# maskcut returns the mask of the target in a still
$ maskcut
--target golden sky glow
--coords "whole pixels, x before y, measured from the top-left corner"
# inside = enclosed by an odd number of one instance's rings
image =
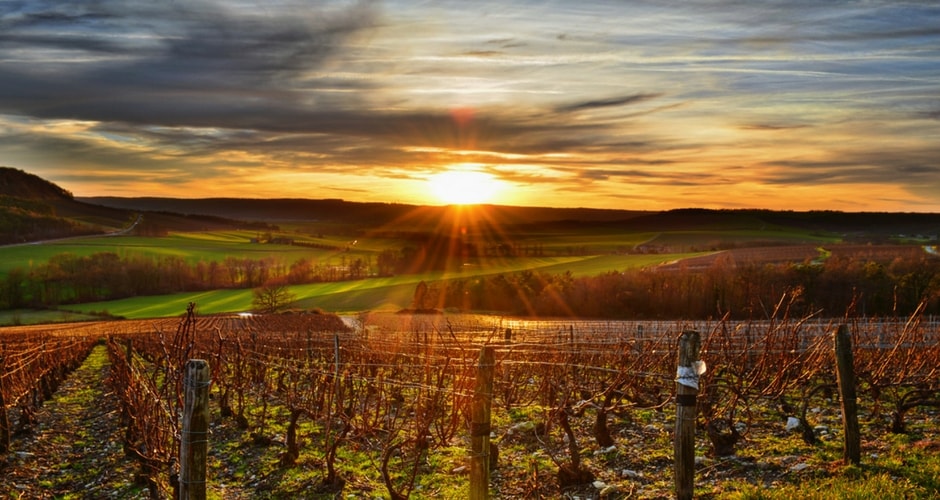
[[[440,202],[447,204],[476,204],[489,202],[499,195],[501,181],[496,180],[491,174],[458,167],[434,174],[428,179],[430,189]]]
[[[39,174],[80,196],[263,197],[336,198],[418,204],[474,203],[651,210],[683,207],[864,210],[940,212],[940,3],[865,2],[611,1],[553,2],[358,2],[105,0],[84,3],[37,0],[0,6],[0,164]]]

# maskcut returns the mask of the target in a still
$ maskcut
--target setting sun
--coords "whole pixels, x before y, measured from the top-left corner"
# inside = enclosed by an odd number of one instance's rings
[[[428,178],[429,186],[433,193],[441,202],[449,204],[475,204],[487,202],[494,198],[499,192],[501,182],[488,173],[470,170],[452,170],[433,175]]]

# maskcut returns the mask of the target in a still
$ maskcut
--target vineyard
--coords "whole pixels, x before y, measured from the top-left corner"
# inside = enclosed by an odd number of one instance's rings
[[[496,498],[652,498],[672,496],[673,464],[672,436],[676,412],[677,337],[693,329],[702,336],[696,408],[696,493],[716,497],[750,484],[758,488],[782,485],[813,477],[805,459],[820,450],[841,450],[842,429],[832,334],[843,323],[851,334],[863,437],[867,454],[884,435],[916,435],[918,446],[937,451],[940,396],[940,322],[917,313],[910,318],[825,321],[790,317],[783,299],[769,321],[654,322],[513,319],[481,316],[362,315],[345,320],[326,314],[198,316],[191,307],[183,318],[8,329],[2,331],[0,450],[10,457],[34,428],[36,412],[93,350],[106,350],[110,366],[107,388],[119,402],[123,456],[134,464],[134,477],[144,498],[174,498],[181,487],[179,456],[188,359],[205,359],[210,368],[207,490],[210,498],[469,498],[472,439],[488,435],[489,493]],[[486,427],[476,420],[482,352],[493,352],[491,405]],[[936,469],[913,482],[909,493],[926,495],[940,486]],[[754,442],[786,443],[787,454],[753,447]],[[0,462],[0,473],[15,462]],[[9,494],[13,485],[5,484],[0,493]]]

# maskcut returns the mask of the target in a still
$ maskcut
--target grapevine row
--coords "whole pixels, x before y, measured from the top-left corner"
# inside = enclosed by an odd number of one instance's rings
[[[9,451],[11,436],[30,430],[36,423],[36,412],[45,400],[49,399],[64,380],[89,354],[98,338],[85,332],[60,331],[24,332],[3,335],[0,339],[0,454]]]
[[[488,317],[363,315],[346,324],[331,315],[196,316],[192,307],[182,319],[113,323],[106,328],[112,365],[111,382],[122,403],[128,454],[137,458],[155,496],[169,496],[176,485],[175,455],[179,447],[183,368],[189,358],[207,359],[212,369],[211,390],[218,417],[231,420],[260,446],[283,438],[280,467],[293,467],[304,450],[321,453],[324,470],[319,489],[334,493],[345,487],[339,453],[343,448],[369,455],[391,498],[408,498],[420,481],[430,456],[467,442],[478,354],[485,344],[496,349],[493,409],[503,415],[492,430],[496,444],[512,444],[522,431],[556,463],[561,486],[585,482],[595,473],[580,457],[585,446],[606,449],[617,444],[617,430],[636,425],[631,416],[642,410],[669,413],[675,396],[676,338],[683,329],[700,330],[706,371],[701,375],[697,410],[698,422],[714,454],[730,454],[761,419],[794,417],[802,423],[804,441],[814,442],[812,405],[831,404],[835,385],[832,333],[840,323],[847,322],[852,333],[860,395],[875,421],[888,420],[887,430],[903,433],[909,411],[939,405],[940,326],[921,314],[891,320],[849,319],[834,321],[789,315],[789,297],[784,296],[767,321],[733,322],[725,318],[709,322],[538,321]],[[495,459],[491,465],[511,469],[519,464],[501,464]]]

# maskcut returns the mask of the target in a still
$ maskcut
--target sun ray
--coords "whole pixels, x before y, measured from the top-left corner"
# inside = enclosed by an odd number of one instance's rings
[[[432,175],[428,179],[428,186],[437,199],[446,204],[461,205],[478,204],[490,201],[498,195],[502,188],[502,182],[489,173],[471,169],[456,168]]]

